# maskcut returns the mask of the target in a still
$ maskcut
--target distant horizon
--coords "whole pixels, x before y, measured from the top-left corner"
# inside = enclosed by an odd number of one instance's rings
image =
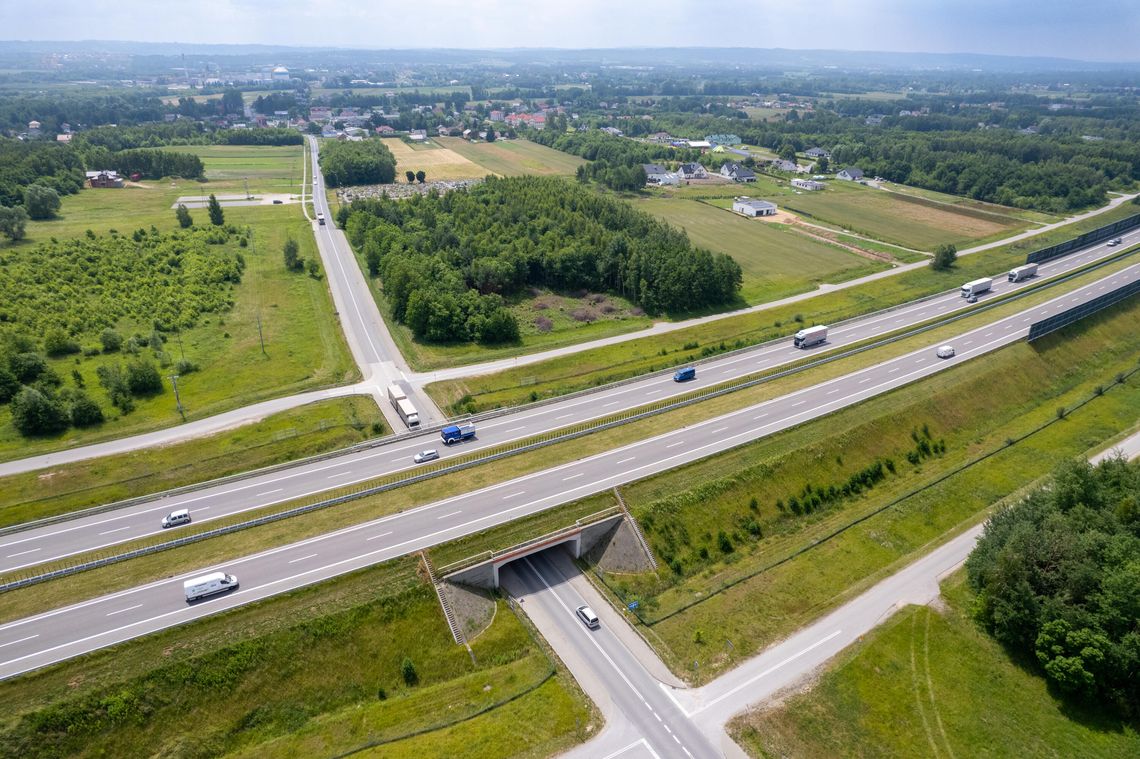
[[[0,27],[11,41],[151,41],[176,29],[181,40],[159,44],[252,45],[349,50],[579,50],[695,48],[802,50],[1050,58],[1091,63],[1140,63],[1140,7],[1132,0],[1086,0],[1075,13],[1071,3],[1054,0],[822,0],[791,4],[770,0],[755,0],[743,6],[724,8],[693,0],[658,0],[651,6],[619,0],[576,0],[574,4],[512,0],[484,0],[478,4],[455,0],[418,0],[413,4],[349,4],[333,0],[277,0],[271,5],[255,0],[205,0],[173,8],[146,0],[58,0],[46,6],[8,4],[0,10]]]

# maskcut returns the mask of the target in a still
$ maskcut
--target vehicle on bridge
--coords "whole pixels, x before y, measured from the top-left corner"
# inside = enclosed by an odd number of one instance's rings
[[[474,438],[476,434],[476,428],[474,424],[470,423],[459,425],[452,425],[443,427],[440,432],[442,441],[445,445],[449,445]]]
[[[794,337],[794,347],[804,349],[826,342],[829,328],[825,325],[817,325],[798,331]]]

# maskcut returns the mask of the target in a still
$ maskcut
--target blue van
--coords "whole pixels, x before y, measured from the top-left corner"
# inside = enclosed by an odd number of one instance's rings
[[[679,370],[675,373],[673,378],[675,382],[683,382],[695,379],[696,375],[695,367],[688,367]]]

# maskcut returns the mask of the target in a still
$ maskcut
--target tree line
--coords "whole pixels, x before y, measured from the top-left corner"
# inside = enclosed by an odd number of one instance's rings
[[[578,169],[577,176],[580,181],[594,180],[616,191],[634,191],[642,188],[645,183],[645,174],[640,164],[652,163],[660,160],[690,162],[700,159],[700,150],[685,148],[679,149],[664,145],[638,142],[595,130],[580,132],[573,131],[561,132],[555,129],[532,130],[526,135],[530,140],[586,159],[592,162]]]
[[[1049,483],[992,517],[966,565],[969,581],[977,593],[976,615],[981,623],[998,640],[1039,667],[1045,678],[1065,695],[1084,704],[1098,703],[1134,719],[1140,710],[1140,465],[1116,456],[1094,466],[1082,461],[1060,465]]]
[[[502,300],[533,286],[568,291],[587,289],[621,294],[651,313],[680,312],[727,304],[736,297],[741,283],[741,267],[728,256],[693,247],[685,234],[619,201],[557,178],[527,177],[491,178],[471,188],[440,194],[431,190],[425,195],[398,201],[386,198],[355,201],[337,214],[355,247],[363,253],[371,276],[379,276],[395,320],[410,326],[418,338],[431,341],[499,341],[517,336],[517,325]]]
[[[214,129],[203,123],[186,119],[170,122],[151,123],[124,127],[99,127],[81,132],[73,139],[73,144],[79,146],[103,147],[112,152],[136,148],[154,148],[187,145],[225,144],[230,145],[301,145],[304,137],[295,130],[283,128],[247,129]]]
[[[396,161],[391,152],[380,139],[374,138],[358,141],[323,141],[320,147],[319,161],[327,186],[332,187],[366,184],[385,184],[392,183],[395,177]]]

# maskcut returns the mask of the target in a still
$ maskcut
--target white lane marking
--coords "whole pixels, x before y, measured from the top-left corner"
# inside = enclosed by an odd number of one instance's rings
[[[899,371],[899,367],[894,367],[889,370],[888,369],[888,374],[893,373]]]
[[[656,389],[658,390],[654,390],[646,392],[646,395],[654,395],[658,393],[662,392],[662,389]]]
[[[629,458],[622,459],[616,462],[616,464],[620,464],[628,462],[633,460],[637,457],[627,457]]]
[[[926,359],[924,358],[919,358],[913,363],[918,364],[924,363]]]
[[[370,541],[382,538],[393,534],[393,531],[389,531],[377,535],[366,538],[366,541]]]
[[[716,434],[724,431],[728,429],[728,427],[720,427],[718,428],[710,431],[710,434]]]
[[[110,534],[124,530],[131,529],[131,524],[126,526],[98,533],[100,535],[106,535]]]
[[[805,404],[808,401],[805,399],[798,401],[795,403],[793,403],[791,407],[794,408]]]
[[[520,430],[525,429],[525,425],[523,426],[517,427],[504,431],[504,434],[507,434],[519,431]]]
[[[257,494],[256,497],[261,497],[273,494],[279,492],[283,491],[283,488],[278,488],[276,489]]]
[[[558,421],[563,419],[568,418],[574,415],[573,413],[569,413],[554,418],[554,421]]]
[[[989,338],[988,337],[992,336],[993,332],[992,331],[984,334],[983,337]]]
[[[140,603],[140,604],[109,612],[104,616],[111,616],[123,613],[137,609],[144,605]]]
[[[602,406],[603,408],[607,408],[616,405],[617,405],[622,402],[620,401],[613,401]]]
[[[696,714],[701,712],[748,687],[786,665],[828,642],[837,636],[841,634],[842,630],[837,630],[797,653],[792,655],[764,671],[740,684],[702,706],[693,713]]]
[[[437,517],[437,520],[440,520],[452,517],[458,515],[463,512],[459,511],[454,512],[443,515]]]
[[[351,471],[347,471],[341,473],[330,475],[326,479],[333,479],[342,477],[346,476],[350,476],[354,473]]]
[[[626,746],[602,758],[605,759],[615,759],[635,748],[642,747],[655,759],[660,759],[659,755],[652,749],[645,738],[642,738],[637,741]]]
[[[13,641],[11,641],[6,643],[0,644],[0,648],[28,641],[33,639],[39,637],[39,634],[35,634]]]
[[[831,395],[836,393],[840,391],[842,389],[839,387],[837,387],[832,390],[828,391],[827,395]]]
[[[314,553],[305,556],[290,560],[286,563],[290,564],[295,563],[316,557],[320,554]]]
[[[686,441],[682,440],[670,444],[665,447],[668,449],[679,446],[684,444],[685,442]]]
[[[576,474],[563,478],[563,481],[566,481],[574,479],[585,475],[584,471]]]
[[[866,378],[859,380],[859,384],[864,384],[872,380],[874,378],[872,377],[866,377]]]
[[[751,418],[754,420],[758,420],[767,417],[768,415],[767,413],[763,413]]]
[[[505,500],[516,497],[523,494],[527,491],[519,491],[514,493],[503,496],[503,500]]]
[[[29,554],[37,552],[43,549],[40,548],[37,548],[8,555],[7,558],[12,558]]]

